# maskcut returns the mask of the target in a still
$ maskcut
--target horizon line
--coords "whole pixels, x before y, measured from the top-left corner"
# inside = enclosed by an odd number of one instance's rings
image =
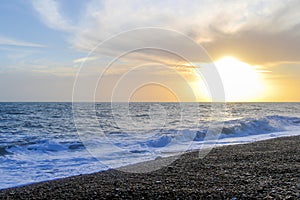
[[[69,101],[1,101],[0,99],[0,103],[300,103],[300,101],[223,101],[225,102],[221,101],[117,101],[113,102],[109,101]]]

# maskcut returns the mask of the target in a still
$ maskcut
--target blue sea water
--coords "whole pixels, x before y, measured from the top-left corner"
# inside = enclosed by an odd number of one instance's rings
[[[230,103],[217,112],[210,103],[132,103],[128,104],[120,103],[113,104],[107,103],[99,103],[95,104],[85,103],[78,104],[75,108],[71,103],[0,103],[0,188],[5,188],[37,182],[99,171],[153,159],[160,157],[173,155],[177,153],[199,148],[205,145],[221,145],[238,144],[277,137],[293,135],[300,135],[300,103]],[[211,143],[206,140],[207,132],[214,123],[222,125],[222,132]]]

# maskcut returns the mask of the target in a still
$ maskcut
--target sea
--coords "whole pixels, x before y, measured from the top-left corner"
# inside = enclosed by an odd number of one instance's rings
[[[300,135],[300,103],[230,103],[219,105],[215,103],[95,103],[3,103],[0,106],[0,189],[83,174],[87,174],[141,162],[180,154],[189,151],[205,149],[209,150],[218,146],[242,144],[279,137]]]

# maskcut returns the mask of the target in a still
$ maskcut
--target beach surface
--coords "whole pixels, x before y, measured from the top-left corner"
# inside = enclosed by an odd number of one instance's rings
[[[0,190],[0,199],[109,199],[184,199],[299,199],[300,179],[300,136],[295,136],[266,140],[253,143],[219,147],[212,150],[206,157],[201,159],[198,152],[192,152],[186,153],[176,160],[170,165],[150,173],[128,173],[118,170],[110,170],[102,172],[84,175],[75,176],[67,178],[33,184],[15,188]],[[147,166],[164,162],[165,157],[160,159],[128,167],[130,168]]]

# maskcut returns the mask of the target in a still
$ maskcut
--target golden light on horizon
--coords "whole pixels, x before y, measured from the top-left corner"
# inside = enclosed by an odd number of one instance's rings
[[[192,81],[193,88],[198,97],[199,101],[213,101],[210,92],[210,86],[205,82],[206,74],[211,67],[215,67],[217,70],[221,79],[224,90],[226,102],[254,102],[269,101],[269,98],[272,93],[272,84],[270,84],[270,77],[266,75],[268,71],[261,66],[256,66],[243,62],[236,58],[231,56],[226,56],[212,63],[192,63],[196,66],[198,66],[197,70],[195,70],[195,76],[199,77],[196,81]]]
[[[166,86],[154,83],[148,83],[150,84],[143,85],[133,92],[130,97],[129,101],[132,102],[145,102],[143,101],[152,102],[179,102],[179,100],[175,93],[167,87]]]
[[[215,62],[214,63],[220,75],[224,88],[226,99],[226,101],[232,102],[245,101],[256,101],[260,99],[263,94],[264,90],[266,86],[261,76],[262,76],[255,66],[250,65],[235,58],[230,56],[226,56]]]

